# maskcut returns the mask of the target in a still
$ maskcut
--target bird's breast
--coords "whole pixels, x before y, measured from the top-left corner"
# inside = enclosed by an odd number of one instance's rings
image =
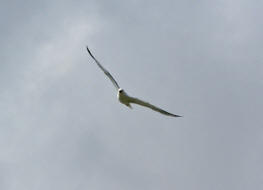
[[[126,95],[123,91],[122,93],[118,93],[117,96],[118,100],[122,103],[124,104],[129,103],[128,100],[128,95]]]

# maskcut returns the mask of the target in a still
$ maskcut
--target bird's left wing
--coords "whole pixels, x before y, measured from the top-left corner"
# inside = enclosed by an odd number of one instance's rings
[[[134,103],[139,105],[147,107],[155,111],[160,112],[160,113],[168,116],[177,117],[181,117],[183,116],[176,115],[168,112],[149,103],[141,100],[137,98],[131,97],[129,95],[128,100],[130,103]]]
[[[108,71],[103,67],[102,66],[99,62],[93,55],[89,49],[88,46],[86,47],[88,52],[90,55],[94,60],[102,71],[106,74],[113,84],[117,90],[120,88],[117,82],[116,81]]]

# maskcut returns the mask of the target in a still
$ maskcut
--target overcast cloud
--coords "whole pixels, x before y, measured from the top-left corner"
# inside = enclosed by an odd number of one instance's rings
[[[86,189],[100,190],[104,189],[121,190],[167,189],[172,190],[238,190],[263,189],[263,123],[262,118],[263,98],[263,44],[262,1],[229,0],[173,1],[168,0],[160,1],[83,0],[75,1],[2,1],[0,3],[0,58],[0,189],[6,190],[51,189],[57,190]],[[115,90],[111,83],[90,58],[85,49],[88,44],[94,54],[128,93],[153,103],[175,114],[183,115],[183,118],[171,118],[142,107],[136,106],[131,110],[117,102]]]

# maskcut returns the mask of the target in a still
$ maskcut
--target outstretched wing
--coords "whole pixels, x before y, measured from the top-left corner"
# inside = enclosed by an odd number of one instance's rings
[[[86,49],[87,47],[87,50],[91,57],[92,57],[99,67],[108,77],[116,88],[118,90],[120,88],[117,82],[116,81],[108,71],[103,67],[102,66],[97,59],[93,56],[88,47],[87,45]]]
[[[177,117],[181,117],[183,116],[176,115],[168,112],[149,103],[141,100],[137,98],[131,97],[129,97],[128,101],[131,103],[133,103],[143,106],[147,107],[155,111],[160,112],[160,113],[168,116]]]

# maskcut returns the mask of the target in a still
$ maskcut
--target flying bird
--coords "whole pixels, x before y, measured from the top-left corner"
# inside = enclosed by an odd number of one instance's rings
[[[129,108],[133,108],[131,106],[132,103],[147,107],[162,114],[169,116],[176,117],[181,117],[183,116],[176,115],[168,112],[164,110],[149,103],[134,97],[129,96],[118,84],[111,74],[107,71],[93,55],[87,45],[87,50],[90,55],[96,63],[98,66],[111,81],[117,90],[117,97],[120,102],[121,103],[129,107]]]

